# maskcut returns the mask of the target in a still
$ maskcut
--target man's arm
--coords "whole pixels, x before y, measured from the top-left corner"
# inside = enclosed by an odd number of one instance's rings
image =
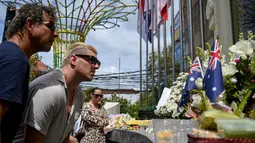
[[[21,114],[23,111],[21,107],[22,104],[25,104],[22,99],[26,100],[26,93],[28,86],[29,64],[28,62],[22,60],[16,59],[14,60],[9,60],[3,61],[1,62],[0,71],[0,114],[1,130],[0,128],[1,133],[0,140],[3,142],[8,142],[12,140],[13,139],[18,128],[19,123],[21,119]],[[15,115],[15,111],[18,112]],[[15,109],[17,106],[17,111]]]
[[[40,132],[34,128],[29,126],[26,126],[25,131],[25,136],[24,143],[35,143],[36,140],[36,143],[44,143],[45,135],[44,135]]]
[[[75,137],[71,136],[71,132],[70,130],[65,138],[66,139],[62,142],[65,143],[78,143],[78,141]]]
[[[7,101],[1,100],[0,101],[0,122],[2,120],[5,114],[8,110],[9,105]]]
[[[23,95],[22,91],[24,90],[24,86],[27,85],[28,87],[28,71],[29,73],[28,65],[25,61],[19,60],[11,60],[1,63],[0,72],[0,77],[1,81],[0,84],[0,121],[2,120],[10,105],[9,106],[9,102],[15,103],[22,104]]]
[[[0,100],[0,125],[1,127],[1,122],[4,116],[7,111],[9,106],[7,102],[2,100]],[[0,132],[0,143],[1,143],[2,138],[1,137],[2,132],[1,134]],[[1,132],[1,128],[0,130]]]

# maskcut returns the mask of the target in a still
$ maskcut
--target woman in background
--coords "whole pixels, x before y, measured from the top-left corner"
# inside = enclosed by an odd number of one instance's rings
[[[104,127],[106,127],[108,125],[109,121],[108,116],[106,111],[102,106],[102,102],[103,96],[102,91],[98,88],[96,87],[91,90],[90,93],[91,98],[89,102],[85,103],[84,104],[82,110],[81,116],[85,133],[84,137],[82,138],[80,142],[83,143],[106,143],[106,140],[104,132]]]

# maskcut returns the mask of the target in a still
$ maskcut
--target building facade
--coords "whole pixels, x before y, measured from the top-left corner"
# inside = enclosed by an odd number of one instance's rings
[[[248,30],[255,32],[255,20],[253,20],[255,16],[255,1],[243,0],[182,0],[181,4],[182,10],[182,15],[183,37],[183,47],[182,45],[183,52],[183,56],[196,57],[196,47],[202,47],[202,38],[206,42],[213,44],[216,38],[219,38],[220,43],[223,47],[222,52],[227,56],[229,45],[238,42],[240,32],[244,32],[246,36]],[[184,70],[188,70],[189,66],[184,59]],[[191,18],[189,12],[189,5],[191,2]],[[203,25],[201,28],[201,13],[202,15],[202,21]],[[203,38],[201,35],[201,30],[203,30]],[[199,9],[202,4],[202,11]],[[192,42],[189,41],[193,38]],[[192,33],[190,32],[192,28]],[[191,20],[191,23],[188,21]]]

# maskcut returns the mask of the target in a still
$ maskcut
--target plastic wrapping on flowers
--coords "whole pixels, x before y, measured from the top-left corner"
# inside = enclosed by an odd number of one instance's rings
[[[134,118],[133,118],[128,114],[118,114],[114,115],[110,115],[109,118],[110,118],[109,125],[105,127],[105,130],[120,129],[129,129],[129,125],[127,124],[130,120],[134,120]]]
[[[180,114],[182,113],[184,109],[182,108],[181,108],[178,110],[177,111],[178,104],[180,100],[182,95],[182,91],[185,85],[186,80],[188,75],[188,73],[181,72],[178,76],[176,81],[174,83],[173,81],[173,86],[170,88],[172,92],[171,93],[167,102],[164,106],[157,106],[155,111],[154,109],[154,111],[156,115],[171,118],[179,118]]]

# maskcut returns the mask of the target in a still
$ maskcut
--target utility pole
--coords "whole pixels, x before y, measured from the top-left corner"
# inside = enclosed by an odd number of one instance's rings
[[[120,63],[121,61],[119,56],[119,58],[119,93],[120,91]],[[120,97],[120,92],[119,95]]]

